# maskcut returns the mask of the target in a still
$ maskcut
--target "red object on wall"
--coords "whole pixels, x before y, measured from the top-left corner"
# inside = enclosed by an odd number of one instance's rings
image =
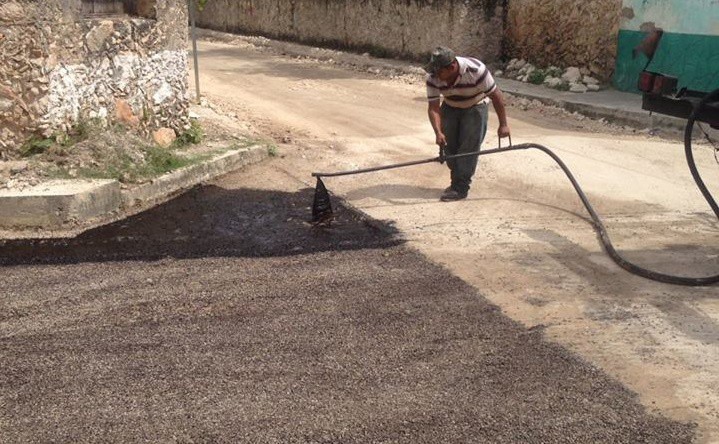
[[[655,79],[658,74],[646,71],[642,71],[640,75],[638,85],[639,90],[645,93],[649,93],[653,91],[654,87]]]
[[[678,80],[677,78],[647,71],[642,71],[639,78],[638,87],[639,90],[645,93],[668,95],[675,92],[678,84]]]

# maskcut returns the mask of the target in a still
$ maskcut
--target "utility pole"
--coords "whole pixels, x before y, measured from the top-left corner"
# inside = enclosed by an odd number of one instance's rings
[[[193,49],[194,69],[195,77],[196,95],[197,103],[200,104],[200,91],[199,78],[198,57],[197,48],[196,25],[195,14],[196,16],[196,0],[188,0],[188,7],[191,23],[191,34]]]

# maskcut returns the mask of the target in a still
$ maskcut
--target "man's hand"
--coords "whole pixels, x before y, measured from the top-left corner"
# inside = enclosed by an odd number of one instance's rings
[[[508,125],[503,95],[500,89],[496,88],[489,96],[493,103],[499,122],[498,135],[500,140],[506,137],[510,137],[510,130]],[[511,137],[510,140],[511,143]]]
[[[446,138],[444,134],[440,132],[436,134],[436,144],[441,148],[445,147],[447,144]]]
[[[436,144],[441,148],[447,144],[446,138],[443,132],[442,127],[441,118],[440,101],[438,100],[428,102],[428,114],[429,120],[436,136]]]
[[[509,137],[511,134],[510,135],[510,130],[508,125],[503,125],[498,128],[498,136],[501,140],[501,138]]]

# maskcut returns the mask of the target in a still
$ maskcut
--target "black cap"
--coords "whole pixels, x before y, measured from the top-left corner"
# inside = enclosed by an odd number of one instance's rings
[[[424,66],[425,71],[431,74],[435,74],[441,69],[445,67],[450,65],[455,59],[455,55],[453,51],[449,48],[442,46],[438,46],[432,50],[430,60],[428,64]]]

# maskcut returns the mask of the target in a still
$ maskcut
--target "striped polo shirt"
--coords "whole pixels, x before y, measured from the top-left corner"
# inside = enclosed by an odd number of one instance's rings
[[[469,108],[481,102],[486,102],[488,94],[491,94],[497,87],[495,82],[487,67],[481,62],[475,58],[461,57],[457,56],[456,59],[459,65],[459,74],[454,84],[450,85],[442,81],[434,75],[428,74],[426,78],[427,96],[429,102],[438,101],[441,95],[449,106],[459,108]]]

